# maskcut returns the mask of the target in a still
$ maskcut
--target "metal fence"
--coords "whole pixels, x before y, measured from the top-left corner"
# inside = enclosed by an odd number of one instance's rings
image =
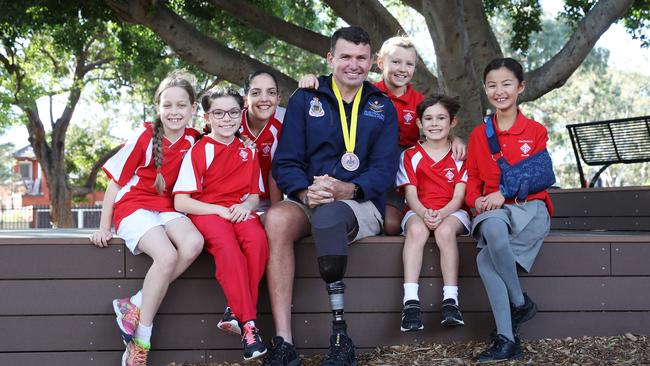
[[[51,210],[49,206],[38,206],[36,205],[17,208],[0,208],[0,229],[19,229],[42,228],[52,228],[51,219]],[[81,206],[74,206],[72,210],[75,227],[80,228],[99,228],[102,205],[83,205]]]

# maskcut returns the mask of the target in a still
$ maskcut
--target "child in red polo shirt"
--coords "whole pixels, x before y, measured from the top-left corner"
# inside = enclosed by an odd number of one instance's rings
[[[140,133],[126,144],[104,164],[103,169],[110,179],[104,199],[99,229],[91,237],[91,242],[100,247],[106,247],[111,237],[111,218],[119,236],[124,240],[127,248],[134,254],[144,253],[152,258],[153,263],[145,275],[142,290],[133,296],[114,300],[113,306],[126,348],[122,358],[122,366],[141,366],[147,364],[154,318],[171,282],[184,272],[187,268],[202,251],[203,239],[193,224],[182,214],[174,210],[171,191],[177,179],[183,157],[195,141],[199,132],[187,126],[196,110],[194,84],[196,80],[193,75],[182,71],[173,71],[161,82],[155,94],[155,101],[157,117],[153,123],[146,123]]]
[[[242,123],[239,131],[241,139],[249,139],[255,146],[261,170],[265,190],[260,195],[260,203],[256,211],[261,213],[266,212],[273,203],[281,201],[283,197],[271,175],[271,164],[280,136],[283,122],[274,116],[280,100],[280,96],[276,77],[268,71],[260,70],[249,75],[244,85],[246,109],[242,112]]]
[[[547,190],[531,193],[524,202],[506,200],[499,189],[500,170],[495,157],[491,154],[486,134],[486,125],[483,123],[473,130],[470,137],[467,163],[468,179],[465,201],[471,207],[475,208],[478,215],[473,219],[472,234],[478,241],[478,247],[482,248],[477,257],[478,270],[487,292],[496,325],[492,345],[478,357],[480,362],[518,358],[523,355],[517,333],[521,324],[535,316],[537,305],[522,291],[517,272],[517,265],[529,271],[550,228],[551,201]],[[484,70],[484,86],[488,99],[496,111],[492,119],[485,122],[493,124],[502,155],[509,164],[514,164],[544,149],[549,138],[545,127],[523,115],[517,105],[517,97],[525,88],[522,66],[512,58],[500,58],[490,62]]]
[[[266,236],[255,210],[259,202],[259,196],[263,189],[258,158],[255,150],[245,147],[242,141],[234,135],[240,127],[243,98],[234,91],[215,90],[203,96],[201,103],[205,113],[205,119],[211,124],[211,133],[202,137],[192,148],[183,161],[178,179],[173,191],[176,209],[187,214],[205,238],[205,247],[215,257],[216,277],[222,287],[236,325],[241,333],[245,360],[250,360],[266,354],[266,350],[255,323],[259,283],[263,275],[268,257],[268,248]]]
[[[463,162],[452,158],[451,145],[448,137],[451,130],[458,122],[456,115],[460,107],[456,99],[441,95],[435,95],[424,100],[417,108],[417,126],[422,129],[425,139],[403,152],[395,185],[404,189],[409,209],[402,220],[402,225],[405,236],[403,253],[404,275],[404,292],[401,330],[406,332],[420,330],[424,328],[421,318],[421,309],[418,294],[418,285],[424,247],[429,237],[433,233],[440,251],[440,262],[443,279],[442,326],[452,326],[465,324],[458,306],[458,273],[459,257],[456,236],[468,232],[470,224],[469,213],[462,207],[467,177]]]

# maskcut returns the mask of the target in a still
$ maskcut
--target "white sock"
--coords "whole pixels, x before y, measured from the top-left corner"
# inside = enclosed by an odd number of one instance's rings
[[[419,301],[418,291],[419,287],[419,283],[404,283],[403,285],[404,289],[404,293],[403,304],[410,300],[417,300]]]
[[[243,325],[249,325],[255,327],[255,322],[254,320],[250,320],[248,321]]]
[[[443,286],[443,301],[450,298],[454,300],[456,303],[456,305],[459,305],[458,296],[458,286]]]
[[[135,332],[134,337],[140,344],[149,345],[150,343],[151,336],[152,334],[153,324],[149,326],[146,326],[140,323],[137,328]]]
[[[142,293],[140,289],[137,293],[130,298],[131,303],[135,305],[139,308],[142,306]]]

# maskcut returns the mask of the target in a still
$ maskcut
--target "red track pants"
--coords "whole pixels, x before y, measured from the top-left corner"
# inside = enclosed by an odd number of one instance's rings
[[[268,245],[265,232],[257,216],[240,223],[233,223],[216,215],[188,215],[205,239],[205,248],[211,253],[214,258],[216,270],[215,277],[221,285],[227,301],[233,313],[242,323],[256,319],[256,311],[259,283],[264,273],[268,257]]]

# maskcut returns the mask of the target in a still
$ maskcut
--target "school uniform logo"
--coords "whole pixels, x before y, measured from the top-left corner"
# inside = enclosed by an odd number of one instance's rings
[[[410,124],[413,119],[413,114],[412,116],[411,112],[407,112],[404,116],[405,125],[406,124]]]
[[[376,100],[372,101],[367,102],[367,109],[364,109],[363,114],[365,116],[374,118],[379,119],[383,121],[384,119],[384,109],[385,105]]]
[[[245,148],[241,149],[240,148],[239,155],[244,163],[245,162],[248,161],[248,157],[249,153]]]
[[[448,180],[448,182],[453,182],[453,177],[454,179],[455,175],[451,168],[445,169],[446,171],[445,176]]]
[[[531,141],[521,141],[520,139],[519,143],[523,142],[523,143],[520,147],[520,149],[522,153],[523,156],[527,156],[528,154],[532,149],[532,147],[527,143]]]
[[[262,150],[263,155],[268,156],[270,154],[271,150],[271,144],[269,143],[264,143],[263,142],[261,152]]]
[[[314,96],[310,103],[309,115],[315,117],[321,117],[325,115],[324,110],[322,104],[317,97]]]

